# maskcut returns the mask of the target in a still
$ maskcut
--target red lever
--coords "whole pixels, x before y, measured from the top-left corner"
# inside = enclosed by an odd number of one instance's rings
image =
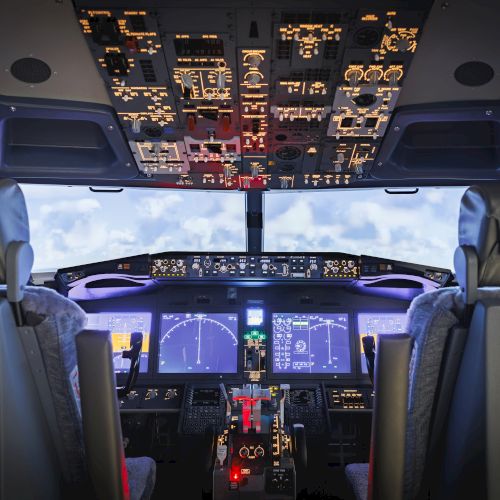
[[[188,128],[191,132],[192,131],[195,129],[196,125],[196,120],[194,115],[193,114],[189,114],[187,119],[188,123]]]

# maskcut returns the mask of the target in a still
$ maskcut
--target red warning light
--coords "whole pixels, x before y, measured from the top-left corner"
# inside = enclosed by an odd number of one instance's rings
[[[238,468],[234,468],[234,466],[231,470],[230,479],[232,482],[239,482],[241,478],[240,471]]]

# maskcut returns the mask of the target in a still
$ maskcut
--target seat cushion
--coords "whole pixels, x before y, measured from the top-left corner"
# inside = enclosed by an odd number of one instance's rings
[[[368,485],[369,465],[368,463],[355,463],[347,465],[345,470],[347,478],[351,485],[355,495],[356,500],[366,500],[367,496]]]
[[[128,476],[130,492],[130,500],[148,500],[152,495],[154,488],[156,476],[156,464],[154,460],[148,457],[140,457],[136,458],[126,458],[126,465]]]

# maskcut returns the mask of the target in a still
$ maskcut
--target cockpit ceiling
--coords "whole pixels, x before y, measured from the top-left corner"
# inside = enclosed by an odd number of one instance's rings
[[[173,2],[91,1],[59,2],[30,0],[25,2],[6,1],[0,7],[0,39],[5,49],[0,56],[0,176],[31,182],[211,189],[288,189],[461,184],[499,179],[500,125],[499,64],[496,49],[500,44],[499,13],[495,1],[456,0],[451,8],[447,3],[426,1],[370,2],[351,1],[269,2]]]

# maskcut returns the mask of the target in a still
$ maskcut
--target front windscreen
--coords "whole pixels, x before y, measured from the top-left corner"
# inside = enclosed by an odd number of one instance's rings
[[[363,336],[370,335],[375,337],[375,343],[379,334],[399,334],[406,333],[406,313],[402,312],[398,313],[374,312],[372,313],[360,313],[357,315],[358,325],[358,332],[360,344],[361,364],[362,372],[366,374],[368,373],[362,340]]]
[[[296,192],[286,191],[265,193],[264,251],[315,252],[342,252],[357,255],[367,255],[449,269],[453,269],[453,256],[457,243],[459,204],[466,187],[451,187],[447,188],[423,187],[410,194],[396,191],[389,194],[383,189],[344,189]]]
[[[342,374],[351,372],[351,359],[348,315],[344,313],[339,314],[319,313],[274,313],[272,320],[273,325],[272,338],[272,371],[276,374]]]
[[[182,250],[189,251],[244,251],[246,247],[245,218],[245,198],[242,192],[212,192],[147,188],[125,188],[118,192],[94,192],[83,186],[28,185],[21,185],[26,199],[30,222],[31,240],[35,255],[34,272],[42,272],[140,254]]]
[[[148,368],[149,349],[150,339],[152,314],[148,312],[132,313],[98,312],[100,313],[87,313],[87,328],[91,330],[107,330],[111,332],[112,345],[113,349],[113,362],[116,373],[127,373],[130,367],[130,359],[124,359],[122,356],[122,351],[130,349],[130,344],[131,334],[135,332],[141,332],[143,335],[143,341],[141,355],[140,372],[147,372]]]
[[[160,328],[159,362],[158,371],[162,373],[185,374],[218,373],[237,373],[238,351],[238,315],[234,313],[169,313],[162,313]]]

